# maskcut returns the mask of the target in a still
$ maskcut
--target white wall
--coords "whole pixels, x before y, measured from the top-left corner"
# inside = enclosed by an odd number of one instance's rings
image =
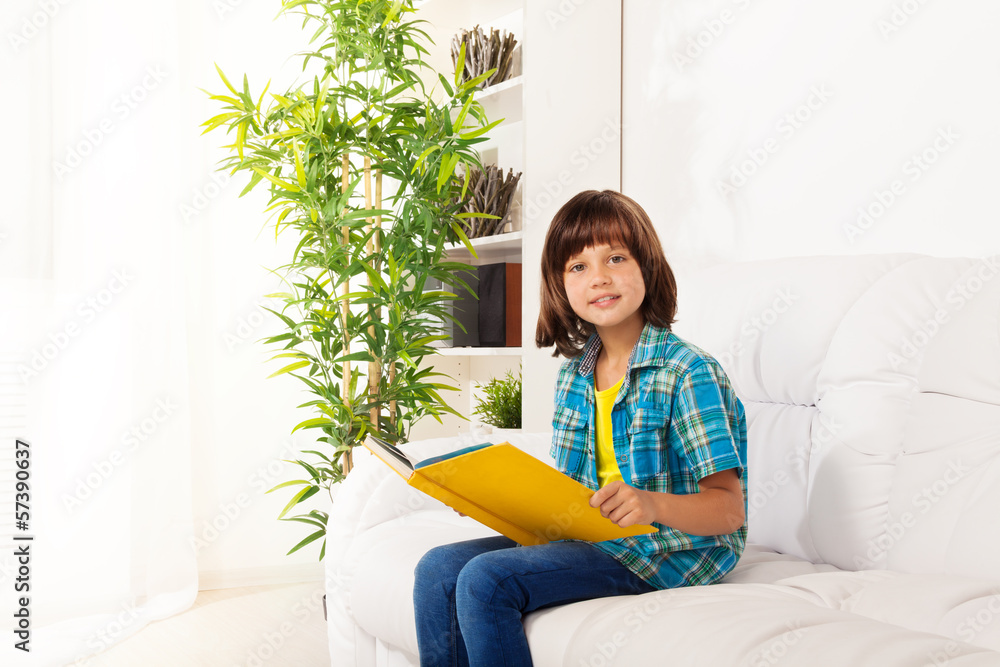
[[[734,0],[629,0],[625,5],[623,103],[624,111],[623,188],[653,216],[670,259],[680,270],[713,263],[795,255],[852,254],[904,251],[941,255],[980,255],[1000,252],[995,185],[1000,138],[996,120],[1000,111],[1000,48],[995,37],[1000,26],[1000,4],[986,0],[956,3],[909,0],[846,0],[835,3]]]
[[[317,430],[289,433],[294,425],[312,415],[295,406],[310,399],[293,377],[267,378],[281,363],[268,361],[273,351],[258,340],[280,332],[282,324],[262,308],[278,306],[264,295],[282,290],[280,282],[266,270],[286,263],[296,240],[286,235],[276,241],[273,227],[267,225],[267,192],[259,186],[253,194],[237,198],[249,179],[241,173],[229,179],[212,170],[227,153],[219,147],[232,140],[220,130],[193,141],[188,189],[172,194],[166,204],[177,211],[177,224],[183,227],[190,275],[204,277],[187,285],[188,318],[202,326],[188,341],[192,363],[193,516],[201,589],[322,577],[321,565],[317,563],[318,542],[288,557],[284,554],[309,532],[307,525],[275,519],[295,490],[264,491],[283,481],[302,478],[304,470],[282,460],[299,458],[301,449],[313,449]],[[300,61],[290,56],[304,49],[308,37],[298,19],[276,18],[277,8],[269,3],[206,3],[203,16],[188,25],[204,27],[189,38],[203,50],[190,62],[192,86],[183,99],[184,119],[196,137],[198,124],[220,112],[220,105],[209,100],[195,85],[217,93],[225,89],[212,64],[216,62],[237,86],[246,72],[255,97],[271,79],[271,92],[280,92],[302,77]],[[329,499],[314,506],[328,510]]]
[[[525,82],[525,169],[523,217],[524,234],[522,278],[523,296],[522,336],[524,351],[523,422],[525,430],[540,431],[551,429],[554,384],[561,360],[552,358],[553,348],[537,349],[534,344],[539,302],[541,254],[548,225],[558,208],[576,193],[588,189],[620,189],[622,125],[621,118],[621,2],[599,2],[533,1],[526,3],[524,60]]]

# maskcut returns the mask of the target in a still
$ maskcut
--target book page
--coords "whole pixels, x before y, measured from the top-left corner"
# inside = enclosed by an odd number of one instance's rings
[[[374,455],[385,463],[404,479],[409,480],[413,473],[414,465],[407,455],[389,443],[374,436],[369,434],[363,442],[364,446],[371,451]]]

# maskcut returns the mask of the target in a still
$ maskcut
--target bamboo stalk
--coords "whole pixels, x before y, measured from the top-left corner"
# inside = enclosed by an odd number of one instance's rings
[[[375,226],[376,230],[375,239],[375,254],[379,261],[376,265],[376,270],[380,270],[380,263],[382,248],[381,236],[382,220],[382,215],[377,215],[375,219]],[[376,169],[376,201],[375,205],[376,209],[382,209],[382,172]],[[390,401],[390,422],[394,427],[396,423],[396,400]],[[390,384],[395,380],[395,366],[393,361],[389,371],[389,380]],[[378,318],[381,319],[381,308],[379,307],[376,312]],[[381,365],[379,371],[379,381],[381,381]]]
[[[368,367],[368,374],[369,380],[368,389],[369,399],[372,403],[370,410],[370,420],[378,429],[380,411],[374,399],[378,393],[380,360],[370,361]],[[366,156],[364,160],[365,209],[371,211],[372,203],[371,162],[370,157]],[[368,257],[372,257],[373,245],[372,237],[370,235],[365,247]],[[373,217],[366,217],[367,232],[371,233],[373,229]],[[371,324],[368,329],[370,338],[374,339],[375,333],[375,325]],[[369,276],[367,283],[370,289],[373,285]]]
[[[343,397],[345,404],[351,411],[351,394],[350,390],[351,380],[351,365],[349,361],[343,361]],[[350,180],[350,153],[344,153],[342,167],[342,192],[346,193],[349,188]],[[349,449],[343,453],[342,468],[345,475],[349,473],[353,466],[352,451]],[[341,306],[342,319],[345,336],[348,329],[349,304],[347,299],[343,299]],[[341,229],[344,247],[348,248],[350,241],[349,227],[344,225]],[[342,285],[342,296],[349,295],[349,280]],[[349,354],[350,350],[345,348],[345,354]]]
[[[394,427],[396,424],[396,400],[390,400],[390,422]],[[394,359],[391,363],[389,370],[389,381],[390,385],[394,382],[396,373],[395,368],[395,362]]]
[[[381,268],[381,253],[382,245],[381,238],[382,216],[376,214],[374,224],[374,255],[375,263],[374,268],[377,273]],[[375,209],[382,209],[382,171],[376,168],[375,173]],[[377,392],[381,383],[382,375],[382,365],[380,362],[376,369],[376,375],[374,385]],[[377,320],[381,320],[381,307],[376,307],[375,315]],[[380,408],[378,416],[380,419]]]

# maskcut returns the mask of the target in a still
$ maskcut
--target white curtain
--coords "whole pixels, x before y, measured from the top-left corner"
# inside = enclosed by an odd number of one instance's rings
[[[260,265],[276,266],[285,249],[255,239],[264,221],[261,197],[236,201],[242,185],[212,173],[224,136],[201,137],[199,124],[218,110],[198,88],[220,89],[212,61],[228,59],[237,73],[252,71],[258,59],[276,70],[305,41],[285,24],[270,23],[281,4],[231,0],[142,3],[124,1],[7,0],[2,11],[2,112],[7,148],[0,172],[3,191],[0,225],[0,523],[0,632],[0,665],[88,665],[88,657],[130,636],[150,622],[188,609],[199,589],[199,564],[224,543],[196,546],[214,516],[233,507],[273,518],[287,497],[264,503],[258,488],[281,481],[277,471],[266,468],[260,485],[249,480],[254,469],[303,443],[280,439],[294,422],[288,411],[298,401],[285,401],[273,417],[265,413],[277,392],[292,395],[288,384],[261,391],[264,353],[251,342],[269,333],[260,311],[261,295],[274,285]],[[30,520],[26,531],[14,525],[15,439],[19,436],[30,444]],[[31,653],[15,649],[11,633],[20,594],[30,598]],[[15,545],[30,545],[30,591],[15,595]],[[213,570],[275,563],[269,551],[265,560],[212,562]],[[281,556],[304,532],[280,532]],[[262,441],[242,437],[264,432]]]

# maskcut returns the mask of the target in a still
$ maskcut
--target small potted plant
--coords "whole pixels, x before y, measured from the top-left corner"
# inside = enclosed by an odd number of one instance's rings
[[[493,378],[485,385],[476,382],[476,387],[482,394],[477,402],[477,406],[473,414],[479,417],[480,421],[493,429],[488,429],[493,436],[502,435],[503,431],[521,430],[522,418],[522,382],[521,373],[515,378],[511,371],[507,371],[505,379]]]

